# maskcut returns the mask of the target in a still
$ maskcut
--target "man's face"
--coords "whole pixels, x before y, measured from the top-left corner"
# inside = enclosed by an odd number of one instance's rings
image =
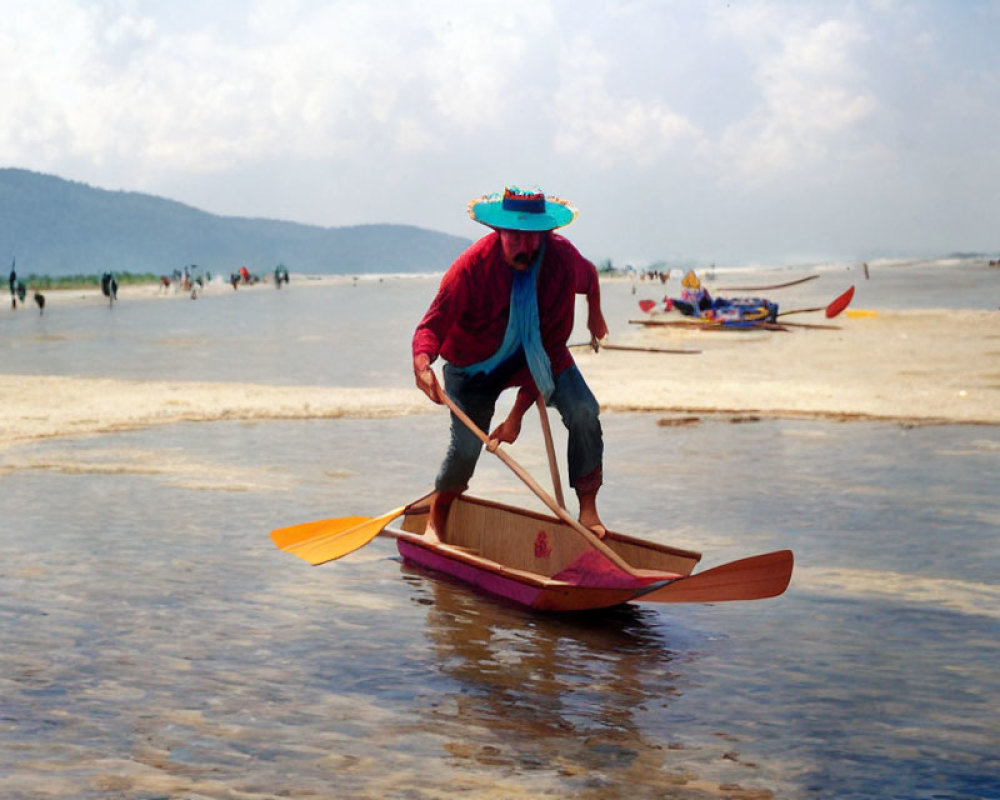
[[[543,242],[547,232],[541,231],[524,231],[501,229],[499,233],[505,262],[514,269],[520,271],[528,269],[533,262]]]

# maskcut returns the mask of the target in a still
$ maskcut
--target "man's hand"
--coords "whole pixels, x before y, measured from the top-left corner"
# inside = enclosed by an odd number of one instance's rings
[[[587,323],[588,329],[591,333],[592,341],[600,341],[606,338],[609,332],[608,327],[602,312],[599,308],[589,310]]]
[[[436,404],[443,404],[442,392],[434,372],[430,367],[431,359],[427,353],[420,353],[413,357],[413,369],[415,377],[416,386]]]
[[[487,447],[492,453],[500,443],[506,443],[511,444],[515,442],[521,430],[522,420],[523,414],[518,414],[513,408],[507,418],[498,426],[494,430],[490,435]]]

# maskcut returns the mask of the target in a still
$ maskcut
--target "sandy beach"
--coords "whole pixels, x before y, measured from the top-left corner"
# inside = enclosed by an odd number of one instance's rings
[[[718,332],[619,324],[608,342],[625,346],[700,351],[690,355],[614,350],[575,349],[574,354],[605,411],[638,411],[671,415],[728,414],[747,416],[890,420],[908,424],[1000,424],[1000,312],[974,310],[902,310],[870,309],[826,320],[821,312],[796,316],[796,322],[836,325],[835,330],[798,327],[787,331]],[[435,412],[418,391],[405,388],[281,387],[241,383],[99,379],[62,375],[22,375],[0,374],[0,401],[5,411],[0,424],[0,448],[35,439],[92,434],[192,421],[394,416]],[[124,287],[121,299],[151,302],[168,300],[157,286]],[[76,302],[95,302],[94,291],[49,292],[50,307]],[[355,280],[342,277],[296,283],[296,288]],[[239,291],[275,291],[266,284]],[[208,291],[233,291],[228,285],[210,286]],[[176,302],[187,302],[182,295],[173,294]]]
[[[795,318],[813,324],[835,323],[839,330],[795,329],[789,332],[693,332],[667,328],[645,328],[627,343],[636,346],[701,349],[700,355],[681,356],[613,351],[598,354],[577,350],[575,355],[605,409],[663,412],[756,414],[761,416],[896,420],[907,423],[1000,423],[1000,313],[985,311],[906,311],[872,310],[875,316],[842,316],[830,321],[817,313]]]

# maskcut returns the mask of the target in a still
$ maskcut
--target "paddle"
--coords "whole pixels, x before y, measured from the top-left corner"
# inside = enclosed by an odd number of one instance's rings
[[[602,349],[639,352],[677,354],[700,354],[700,350],[658,348],[605,344],[600,344],[596,350]],[[590,343],[569,344],[568,348],[581,348],[586,347],[594,349]]]
[[[318,565],[341,557],[365,545],[375,538],[390,521],[405,511],[405,505],[377,518],[357,517],[357,516],[309,522],[272,531],[271,538],[279,548],[298,556],[312,565]],[[440,396],[451,411],[538,496],[546,506],[593,547],[621,569],[634,577],[642,577],[633,567],[592,532],[575,519],[524,470],[521,466],[486,435],[442,389]]]
[[[739,287],[720,287],[714,291],[720,292],[727,291],[739,292],[762,291],[784,288],[804,283],[821,277],[815,274],[806,277],[790,281],[783,283],[765,286]]]
[[[656,306],[656,302],[652,300],[644,299],[639,301],[639,305],[641,310],[648,313]]]
[[[830,304],[825,307],[818,307],[801,309],[797,309],[780,312],[776,316],[784,316],[790,314],[824,311],[827,318],[834,318],[847,308],[854,296],[855,287],[852,285],[842,294],[833,300]]]
[[[559,506],[565,509],[565,502],[563,494],[557,459],[555,451],[551,429],[543,397],[539,394],[536,402],[539,412],[541,426],[545,443],[550,472],[555,494],[555,498]]]
[[[388,523],[406,510],[403,506],[376,518],[354,516],[309,522],[273,530],[270,537],[279,548],[295,555],[315,566],[344,556],[364,546],[377,536]]]
[[[804,323],[783,321],[781,326],[786,326],[802,328],[826,330],[840,330],[843,328],[839,325]]]
[[[790,581],[794,560],[792,550],[782,550],[738,560],[692,575],[679,578],[663,586],[638,595],[633,599],[655,602],[712,602],[753,600],[777,596],[784,592]]]

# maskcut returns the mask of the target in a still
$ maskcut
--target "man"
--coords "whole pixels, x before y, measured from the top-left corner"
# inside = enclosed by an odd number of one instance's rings
[[[441,390],[430,364],[440,355],[444,358],[444,391],[483,430],[488,430],[499,394],[509,386],[521,387],[508,417],[489,435],[493,441],[513,443],[520,432],[522,416],[540,394],[558,409],[567,428],[569,481],[579,497],[579,521],[602,537],[605,532],[596,508],[596,496],[602,481],[603,439],[597,402],[572,359],[566,343],[572,331],[576,292],[588,295],[588,327],[595,340],[608,335],[601,309],[597,271],[567,239],[551,231],[572,222],[578,212],[566,203],[536,190],[508,186],[503,194],[486,195],[468,204],[471,218],[495,230],[469,247],[449,268],[432,303],[417,328],[412,343],[413,367],[417,385],[433,402],[442,403]],[[445,526],[450,505],[468,486],[481,450],[481,441],[452,414],[450,444],[436,482],[425,538],[433,543],[446,538]]]

